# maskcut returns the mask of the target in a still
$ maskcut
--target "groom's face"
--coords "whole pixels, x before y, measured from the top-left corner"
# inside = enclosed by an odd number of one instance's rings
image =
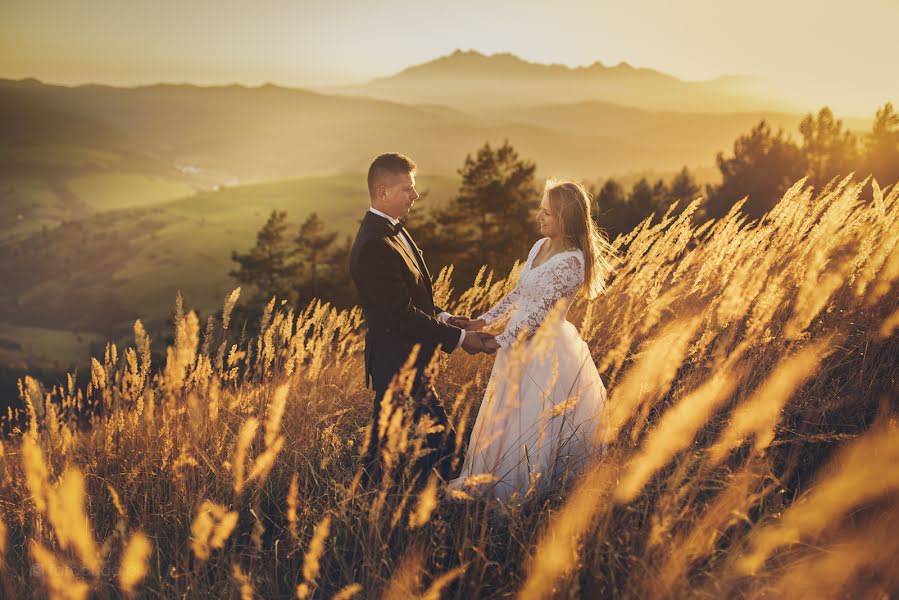
[[[383,181],[383,192],[379,189],[383,207],[379,209],[395,218],[400,218],[408,213],[419,196],[415,189],[415,176],[412,172],[403,174],[387,174]]]

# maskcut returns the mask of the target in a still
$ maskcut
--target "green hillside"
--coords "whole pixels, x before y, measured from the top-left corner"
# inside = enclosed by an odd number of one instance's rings
[[[194,193],[194,186],[185,180],[144,173],[89,169],[67,173],[63,168],[59,174],[0,175],[0,243],[21,241],[38,232],[56,227],[66,222],[81,220],[99,212],[157,204]]]
[[[68,187],[77,196],[90,205],[92,209],[100,211],[158,204],[164,201],[193,193],[193,188],[185,182],[131,173],[100,173],[73,178],[68,181]]]
[[[83,219],[96,212],[126,207],[153,204],[190,194],[206,182],[197,174],[187,175],[170,163],[148,152],[125,133],[102,121],[76,112],[64,103],[57,105],[39,92],[45,87],[35,82],[19,82],[17,86],[0,85],[0,243],[20,240],[68,221]]]
[[[59,224],[69,212],[47,181],[38,178],[18,176],[0,176],[0,241],[24,238],[46,227],[53,227]]]
[[[339,231],[341,236],[353,235],[368,205],[364,174],[358,173],[304,178],[235,187],[193,194],[177,200],[100,212],[0,245],[7,260],[0,262],[0,277],[9,284],[0,290],[0,324],[7,323],[7,339],[28,348],[28,327],[39,327],[43,330],[89,332],[105,339],[128,335],[136,317],[151,325],[167,319],[179,290],[184,295],[187,305],[205,314],[219,308],[225,295],[237,285],[227,274],[235,266],[230,257],[232,250],[245,251],[255,243],[255,235],[273,209],[286,210],[294,227],[315,210],[329,229]],[[428,192],[414,210],[424,210],[451,197],[459,183],[449,176],[420,176],[418,190]],[[71,355],[71,344],[61,344],[59,360]],[[109,195],[109,207],[115,198],[126,197]]]
[[[34,327],[24,327],[0,322],[0,365],[28,365],[28,368],[65,369],[72,366],[85,364],[91,351],[91,347],[102,348],[107,341],[100,335],[84,332],[75,332]]]

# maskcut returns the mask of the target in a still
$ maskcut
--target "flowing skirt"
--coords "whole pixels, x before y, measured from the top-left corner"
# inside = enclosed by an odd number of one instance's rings
[[[460,476],[448,483],[449,490],[460,490],[472,495],[492,494],[503,503],[521,502],[530,494],[542,495],[580,472],[601,449],[595,436],[607,396],[606,391],[586,344],[571,323],[563,320],[552,338],[526,342],[522,346],[498,349],[489,381],[471,435]]]

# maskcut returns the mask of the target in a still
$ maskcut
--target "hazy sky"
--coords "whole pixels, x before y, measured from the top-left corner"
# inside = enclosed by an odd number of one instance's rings
[[[101,82],[119,84],[174,82],[255,84],[269,82],[293,86],[359,82],[463,48],[489,53],[511,52],[531,61],[584,65],[598,60],[608,65],[626,61],[634,65],[654,68],[688,80],[710,79],[723,74],[751,74],[763,80],[766,92],[813,108],[829,103],[839,115],[869,116],[885,101],[899,102],[899,0],[814,1],[772,0],[737,2],[722,0],[638,0],[622,1],[470,0],[301,0],[159,0],[140,2],[129,0],[2,0],[0,7],[0,77],[32,77],[59,83]]]

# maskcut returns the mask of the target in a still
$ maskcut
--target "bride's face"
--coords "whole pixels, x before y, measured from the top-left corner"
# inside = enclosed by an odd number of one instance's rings
[[[540,207],[538,211],[537,220],[540,227],[540,233],[545,237],[549,237],[553,238],[558,236],[558,229],[556,220],[552,213],[548,197],[544,195],[541,201]]]

